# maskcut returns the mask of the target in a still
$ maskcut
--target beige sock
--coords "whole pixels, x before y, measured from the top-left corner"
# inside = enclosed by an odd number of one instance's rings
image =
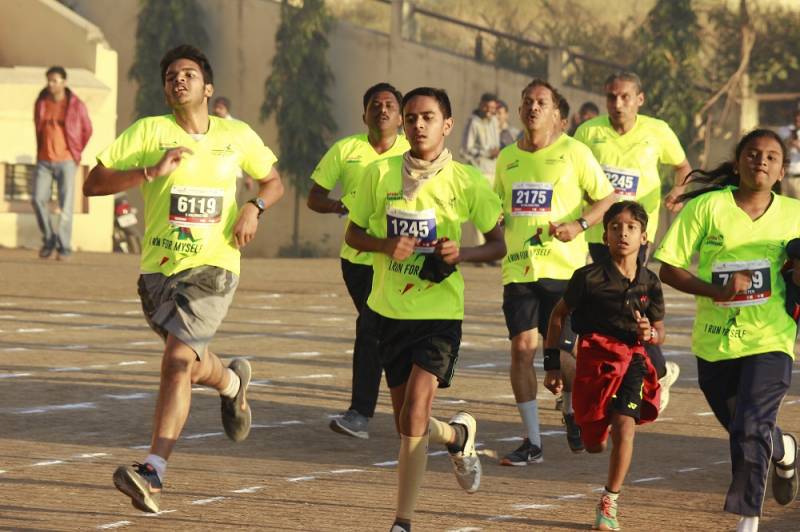
[[[418,493],[421,487],[427,463],[427,456],[428,436],[417,437],[401,435],[401,443],[398,461],[398,475],[397,518],[411,521],[415,507]]]
[[[442,422],[432,417],[431,416],[429,423],[429,441],[435,443],[445,445],[449,444],[454,437],[454,430],[450,424]]]

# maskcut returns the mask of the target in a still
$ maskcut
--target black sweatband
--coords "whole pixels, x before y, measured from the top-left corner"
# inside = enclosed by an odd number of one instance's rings
[[[545,348],[544,351],[543,362],[544,370],[549,371],[560,370],[560,350],[557,348]]]

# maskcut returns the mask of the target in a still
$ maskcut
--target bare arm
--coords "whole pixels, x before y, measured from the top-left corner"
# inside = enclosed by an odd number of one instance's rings
[[[239,216],[233,230],[235,243],[239,248],[243,247],[249,243],[255,235],[258,227],[259,217],[259,209],[253,204],[248,202],[240,209]],[[278,171],[273,167],[268,175],[264,178],[258,181],[259,185],[258,195],[264,202],[266,210],[276,203],[284,195],[284,188]]]
[[[398,261],[403,261],[413,254],[416,241],[413,237],[401,236],[388,239],[380,238],[369,235],[365,229],[355,224],[351,221],[348,226],[345,236],[345,240],[348,245],[353,248],[362,251],[383,253]]]
[[[137,186],[147,181],[167,175],[178,167],[184,153],[191,154],[191,150],[184,147],[177,147],[167,151],[159,162],[155,166],[144,168],[136,168],[128,170],[117,170],[105,167],[100,162],[92,169],[83,185],[83,196],[100,196],[114,194]]]
[[[682,206],[682,203],[678,203],[678,197],[686,191],[687,185],[685,182],[686,178],[691,171],[691,167],[687,159],[674,167],[674,183],[672,188],[665,198],[664,202],[666,207],[673,212],[679,211]]]
[[[728,301],[734,298],[737,293],[747,290],[752,282],[752,271],[738,271],[733,274],[725,285],[718,285],[703,281],[688,271],[665,263],[661,267],[659,275],[662,282],[678,290],[689,294],[707,297],[719,301]]]
[[[307,206],[312,210],[319,213],[326,213],[347,214],[348,210],[340,200],[336,200],[329,198],[330,190],[327,189],[316,183],[314,183],[309,193],[307,201]]]
[[[562,298],[554,308],[550,317],[545,343],[544,349],[559,351],[558,346],[566,319],[570,312],[569,308]],[[563,376],[560,369],[546,371],[543,385],[554,394],[559,393],[563,388]],[[559,360],[560,353],[554,360]]]
[[[616,200],[616,194],[613,193],[601,199],[590,204],[589,208],[581,215],[591,227],[602,220],[603,216],[608,209]],[[574,239],[583,230],[578,221],[572,221],[559,224],[550,223],[550,234],[562,242],[568,242]]]
[[[484,233],[485,243],[481,245],[473,247],[460,248],[456,242],[450,240],[439,242],[436,247],[436,251],[444,260],[447,264],[457,264],[463,262],[489,262],[502,259],[506,253],[506,247],[504,238],[503,230],[498,224],[488,232]]]

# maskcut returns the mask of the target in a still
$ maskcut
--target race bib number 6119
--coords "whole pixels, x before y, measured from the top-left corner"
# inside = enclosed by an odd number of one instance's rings
[[[178,226],[207,226],[220,222],[223,205],[224,191],[220,189],[197,187],[173,186],[170,191],[170,203],[169,222]]]

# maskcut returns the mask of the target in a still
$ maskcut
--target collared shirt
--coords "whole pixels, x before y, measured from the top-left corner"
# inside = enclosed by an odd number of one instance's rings
[[[639,264],[635,280],[630,280],[622,274],[609,258],[600,262],[587,265],[576,270],[569,282],[563,298],[572,313],[572,327],[577,334],[599,333],[613,337],[630,345],[637,343],[637,322],[635,318],[635,311],[648,318],[651,323],[664,320],[665,308],[661,284],[657,276],[645,266]]]

